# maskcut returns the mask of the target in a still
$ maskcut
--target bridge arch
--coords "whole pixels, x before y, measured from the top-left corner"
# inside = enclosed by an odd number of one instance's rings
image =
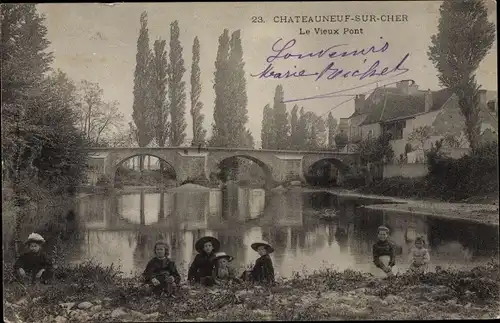
[[[172,171],[174,175],[176,180],[178,179],[178,171],[175,167],[175,161],[160,155],[161,154],[149,153],[144,153],[133,153],[122,156],[118,156],[113,165],[111,169],[111,183],[115,186],[117,174],[121,165],[132,158],[142,156],[149,156],[157,158],[159,161],[164,163],[168,165]]]
[[[303,178],[307,183],[313,180],[314,176],[311,176],[311,171],[313,174],[315,169],[316,170],[323,164],[328,164],[335,167],[339,171],[335,176],[335,180],[338,185],[338,179],[339,175],[343,176],[349,171],[350,165],[346,163],[338,158],[332,157],[321,157],[319,158],[315,158],[312,160],[304,160],[302,169],[303,175],[302,173]],[[321,179],[326,182],[322,184],[332,184],[326,179]],[[329,177],[332,174],[328,174]]]
[[[252,161],[253,162],[258,165],[263,172],[265,177],[266,184],[266,188],[267,187],[271,186],[274,182],[273,172],[271,167],[269,165],[258,158],[251,156],[247,154],[233,154],[235,155],[230,155],[222,157],[217,159],[215,163],[216,168],[222,170],[223,164],[224,162],[229,160],[232,159],[240,158]]]

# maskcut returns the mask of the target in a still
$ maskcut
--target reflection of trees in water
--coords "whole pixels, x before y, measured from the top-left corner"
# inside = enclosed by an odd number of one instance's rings
[[[493,226],[484,225],[484,224],[469,223],[458,221],[450,221],[443,219],[433,218],[429,218],[429,244],[431,249],[439,249],[439,246],[447,243],[458,242],[464,249],[469,249],[473,256],[489,256],[498,254],[499,245],[498,228]]]
[[[314,209],[316,210],[326,208],[338,208],[339,205],[337,196],[330,193],[324,192],[315,192],[311,193],[303,194],[303,202],[305,207]]]
[[[146,234],[142,233],[138,233],[136,237],[136,242],[137,240],[136,246],[133,253],[134,265],[139,271],[141,269],[141,265],[145,259],[152,257],[154,253],[152,247],[153,249],[154,241],[152,244],[150,237]]]

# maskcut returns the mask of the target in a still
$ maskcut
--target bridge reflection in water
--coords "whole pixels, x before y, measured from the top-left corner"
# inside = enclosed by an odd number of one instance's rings
[[[178,188],[159,193],[140,193],[105,196],[90,196],[80,199],[79,213],[86,239],[80,243],[80,249],[73,252],[73,259],[80,260],[91,258],[108,265],[112,263],[120,265],[125,273],[143,270],[147,262],[153,255],[153,244],[158,239],[166,239],[170,244],[172,257],[184,273],[195,255],[194,242],[204,235],[212,235],[220,240],[224,250],[235,257],[234,265],[241,270],[257,258],[257,254],[249,247],[252,242],[263,239],[269,241],[276,249],[272,256],[276,272],[286,276],[305,268],[310,271],[327,266],[342,269],[352,268],[369,271],[371,267],[371,247],[376,239],[376,228],[383,223],[392,229],[391,239],[403,250],[398,262],[402,268],[407,266],[406,255],[416,235],[423,235],[429,242],[434,265],[471,265],[498,254],[498,228],[462,223],[453,223],[454,232],[445,229],[450,221],[358,209],[359,204],[374,202],[339,197],[328,194],[309,194],[298,191],[276,192],[266,192],[260,189],[246,189],[230,185],[226,190],[202,189],[188,191]],[[326,222],[318,220],[312,213],[320,211],[325,208],[335,208],[339,216],[334,221]],[[480,236],[485,239],[473,238]]]

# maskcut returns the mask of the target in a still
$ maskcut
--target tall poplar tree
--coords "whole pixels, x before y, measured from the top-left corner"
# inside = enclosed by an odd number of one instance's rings
[[[261,140],[262,148],[265,149],[270,149],[271,146],[274,141],[273,117],[273,111],[270,106],[269,104],[266,104],[263,111],[263,115],[261,133]]]
[[[483,0],[470,0],[468,1],[443,1],[440,8],[440,15],[437,34],[432,36],[428,54],[438,71],[438,77],[441,84],[450,89],[458,96],[460,109],[465,119],[465,130],[472,149],[477,148],[480,138],[479,101],[479,86],[475,79],[475,72],[491,48],[495,39],[495,24],[488,21],[488,12]]]
[[[286,149],[289,145],[288,141],[290,129],[288,118],[288,114],[286,110],[286,105],[283,101],[284,97],[284,93],[282,85],[278,85],[275,90],[274,102],[273,109],[273,125],[275,136],[274,144],[272,146],[276,149]]]
[[[184,66],[184,61],[182,57],[182,53],[183,49],[179,40],[180,32],[178,22],[177,20],[170,24],[170,49],[169,56],[170,60],[168,78],[168,90],[170,105],[171,124],[170,129],[170,140],[172,146],[180,146],[183,142],[186,136],[185,131],[187,125],[185,121],[186,100],[185,83],[182,78],[186,70]]]
[[[290,148],[293,149],[298,149],[299,147],[299,140],[298,136],[300,135],[299,132],[299,123],[298,110],[298,106],[294,105],[291,112],[290,123]]]
[[[203,103],[199,101],[201,91],[200,74],[200,69],[199,65],[200,59],[200,44],[198,38],[199,37],[195,37],[193,42],[192,53],[191,80],[191,107],[190,111],[192,119],[192,126],[193,136],[192,145],[198,145],[204,143],[205,139],[206,131],[203,126],[204,115],[200,112],[203,108]]]
[[[335,139],[335,133],[337,126],[337,120],[332,116],[331,111],[328,115],[327,121],[328,129],[328,146],[329,148],[333,148],[335,146],[335,142],[334,137]]]
[[[297,131],[297,137],[296,135],[297,143],[297,149],[301,150],[306,149],[306,145],[307,127],[307,117],[304,111],[304,107],[301,107],[298,124]]]
[[[213,116],[214,120],[212,131],[212,137],[210,143],[211,146],[224,147],[228,145],[228,138],[229,136],[226,116],[227,96],[226,90],[228,81],[228,70],[229,48],[230,48],[229,41],[229,32],[226,28],[219,37],[219,42],[217,55],[215,63],[214,82],[215,100]]]
[[[158,147],[164,147],[168,138],[169,128],[168,116],[169,114],[169,106],[167,98],[168,66],[168,61],[166,49],[166,40],[155,40],[153,48],[154,48],[152,58],[150,62],[150,87],[149,85],[151,107],[154,117],[152,121],[155,140]]]
[[[138,143],[140,147],[145,147],[150,143],[153,137],[153,134],[151,130],[151,113],[148,109],[149,64],[150,58],[149,38],[148,29],[147,13],[145,10],[140,17],[140,24],[141,26],[137,42],[136,65],[134,76],[134,88],[133,93],[134,97],[133,106],[133,112],[132,116],[136,126]],[[140,169],[142,170],[144,166],[144,156],[140,156]]]
[[[228,142],[230,147],[239,147],[247,141],[245,125],[248,120],[247,109],[247,102],[246,83],[243,58],[243,50],[241,42],[241,34],[240,30],[237,30],[232,33],[230,41],[230,50],[228,64],[228,72],[227,97],[226,116],[228,124],[228,131],[229,135]]]

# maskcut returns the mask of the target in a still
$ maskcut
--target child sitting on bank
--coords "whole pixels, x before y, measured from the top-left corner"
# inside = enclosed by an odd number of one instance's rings
[[[215,254],[215,260],[214,258],[215,265],[214,272],[214,276],[216,280],[216,284],[220,284],[222,282],[239,282],[241,281],[238,277],[237,279],[234,268],[229,264],[233,260],[232,256],[228,255],[224,252],[219,252]]]
[[[430,255],[427,248],[425,246],[425,242],[424,238],[419,236],[415,239],[414,246],[410,251],[410,272],[414,273],[423,274],[427,269],[428,265],[430,261]]]
[[[42,246],[45,242],[45,240],[40,234],[32,233],[28,237],[26,244],[29,249],[29,251],[21,255],[14,264],[14,274],[17,280],[22,283],[34,283],[41,282],[47,285],[53,277],[53,266],[52,262],[42,250]]]
[[[373,254],[373,262],[376,267],[381,269],[386,275],[391,276],[393,275],[392,268],[395,264],[395,251],[394,247],[392,243],[388,241],[389,232],[388,228],[384,226],[380,226],[378,229],[378,240],[373,246],[372,252]]]
[[[199,239],[195,244],[195,248],[198,253],[195,257],[188,271],[188,281],[192,282],[199,283],[206,286],[213,286],[215,283],[214,271],[215,265],[214,261],[215,257],[215,253],[220,249],[220,243],[215,237],[206,236]]]
[[[154,294],[159,296],[163,293],[168,296],[173,296],[175,288],[174,284],[179,285],[181,277],[176,268],[175,262],[168,258],[169,254],[169,247],[167,242],[161,240],[155,243],[154,248],[155,257],[149,261],[143,274],[146,283],[151,286]]]
[[[272,261],[269,254],[275,251],[268,243],[264,242],[252,243],[251,248],[256,251],[260,256],[256,261],[251,271],[245,271],[242,276],[242,279],[249,280],[255,282],[273,285],[275,282],[274,270],[273,266]]]

